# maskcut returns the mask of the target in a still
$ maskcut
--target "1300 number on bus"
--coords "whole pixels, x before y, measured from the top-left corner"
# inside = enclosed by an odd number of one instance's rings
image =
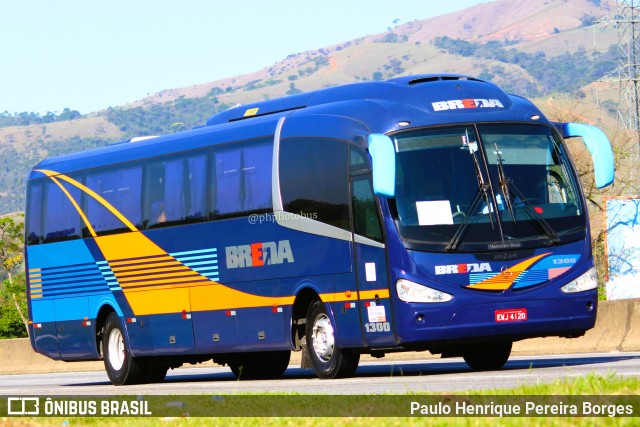
[[[378,322],[374,323],[367,323],[365,324],[365,328],[366,332],[372,333],[379,332],[390,332],[390,323],[388,322]]]

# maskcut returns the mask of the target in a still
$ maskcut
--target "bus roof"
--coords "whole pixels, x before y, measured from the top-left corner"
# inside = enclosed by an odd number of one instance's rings
[[[526,99],[507,94],[495,84],[472,77],[452,74],[444,75],[428,74],[402,77],[384,81],[372,81],[349,84],[236,107],[214,115],[207,120],[205,126],[188,131],[148,139],[118,143],[105,147],[44,160],[34,168],[50,169],[64,174],[87,168],[89,158],[91,167],[100,167],[128,160],[134,160],[200,148],[236,140],[250,139],[273,134],[277,120],[282,116],[293,117],[312,115],[331,115],[352,119],[370,132],[389,133],[403,129],[433,125],[472,122],[517,121],[547,121],[539,109]],[[317,135],[322,136],[325,129],[318,125]]]
[[[491,110],[482,110],[486,103],[471,103],[472,100],[497,101],[503,107],[492,112],[499,112],[499,120],[529,120],[532,115],[543,115],[531,102],[522,98],[509,95],[493,83],[468,76],[454,74],[444,75],[427,75],[407,76],[384,81],[370,81],[337,86],[291,96],[239,106],[212,116],[207,120],[206,125],[211,126],[269,115],[287,113],[294,114],[340,114],[361,120],[375,132],[386,133],[394,129],[375,129],[382,117],[367,120],[368,111],[362,111],[362,105],[354,102],[370,101],[385,107],[386,113],[394,124],[398,121],[411,121],[411,124],[429,125],[465,121],[494,121],[496,116],[486,117]],[[463,101],[467,103],[446,105],[439,109],[437,104],[449,101]],[[461,113],[472,114],[481,112],[481,118],[474,117],[462,118]],[[453,105],[461,105],[455,109]]]

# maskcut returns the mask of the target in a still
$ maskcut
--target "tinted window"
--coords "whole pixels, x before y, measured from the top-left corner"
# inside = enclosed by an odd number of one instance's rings
[[[368,176],[361,176],[352,178],[352,199],[353,211],[354,233],[379,241],[382,241],[382,234],[379,216],[372,189],[371,178]]]
[[[365,153],[361,150],[352,147],[350,151],[350,160],[349,158],[350,171],[351,175],[356,174],[370,172],[371,169]]]
[[[206,218],[206,195],[207,157],[206,153],[199,153],[177,158],[173,158],[153,161],[146,165],[145,174],[145,198],[144,209],[145,213],[144,220],[145,225],[150,227],[164,225],[200,221]]]
[[[213,218],[238,216],[258,212],[265,212],[271,209],[272,205],[271,197],[272,143],[270,139],[231,144],[217,148],[213,151],[212,198],[211,214]]]
[[[280,152],[280,175],[283,206],[285,211],[302,215],[308,218],[312,218],[343,229],[349,230],[347,165],[347,144],[341,141],[310,138],[294,138],[282,140]]]
[[[395,135],[396,152],[396,196],[390,203],[392,214],[396,217],[401,235],[409,245],[419,245],[426,250],[449,250],[459,247],[462,252],[496,247],[495,242],[509,241],[510,247],[540,247],[556,239],[556,235],[568,242],[583,237],[585,223],[584,210],[581,205],[577,183],[573,178],[569,162],[554,129],[543,125],[520,125],[501,124],[414,130]]]
[[[25,224],[26,245],[29,245],[41,243],[43,236],[42,237],[41,223],[42,213],[41,209],[42,205],[42,198],[43,194],[42,190],[43,186],[41,182],[36,183],[32,183],[29,185]]]
[[[45,184],[45,200],[43,212],[44,240],[45,243],[75,239],[80,237],[81,233],[81,221],[80,216],[69,198],[56,182],[50,181]],[[74,186],[62,180],[58,180],[58,182],[80,207],[81,191]]]
[[[86,180],[86,186],[95,192],[132,223],[137,227],[141,227],[141,200],[142,166],[134,166],[117,169],[104,170],[88,174]],[[126,229],[126,225],[106,206],[92,197],[87,195],[85,211],[89,220],[97,234],[116,231],[122,231]]]

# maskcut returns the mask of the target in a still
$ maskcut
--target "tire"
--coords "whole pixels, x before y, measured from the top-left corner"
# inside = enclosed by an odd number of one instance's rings
[[[137,364],[141,365],[144,377],[141,383],[156,383],[163,382],[166,376],[169,367],[158,365],[156,364],[153,359],[151,359],[141,364],[140,362]]]
[[[496,342],[470,347],[463,352],[463,357],[468,366],[472,369],[480,371],[495,370],[502,368],[507,361],[510,355],[512,347],[512,342],[508,341],[504,342]]]
[[[124,332],[119,319],[115,313],[110,313],[107,318],[104,327],[103,342],[104,362],[106,371],[109,378],[114,385],[123,385],[136,384],[144,381],[145,377],[145,373],[141,365],[131,354],[124,337]]]
[[[266,352],[262,352],[240,353],[227,363],[238,380],[263,379],[273,379],[281,377],[286,370],[289,364],[291,351],[270,351]]]
[[[317,376],[322,379],[331,379],[348,377],[353,376],[358,366],[360,354],[357,350],[351,349],[342,349],[335,346],[335,328],[328,315],[324,305],[321,301],[315,301],[309,308],[307,315],[305,335],[307,346],[306,346],[312,366]]]

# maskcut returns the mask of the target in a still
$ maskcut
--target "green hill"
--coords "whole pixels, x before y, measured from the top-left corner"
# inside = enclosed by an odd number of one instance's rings
[[[81,116],[75,110],[67,109],[59,116],[40,117],[31,113],[0,115],[0,214],[24,209],[24,181],[31,166],[46,157],[101,146],[132,137],[181,131],[201,124],[211,115],[233,106],[351,82],[386,79],[401,75],[428,73],[456,73],[472,75],[491,80],[511,92],[528,97],[536,97],[541,108],[557,113],[557,103],[547,103],[550,98],[566,97],[592,105],[592,83],[616,67],[615,49],[610,46],[616,41],[616,28],[603,24],[595,24],[595,18],[609,13],[616,4],[610,0],[549,0],[543,3],[520,0],[497,0],[444,16],[406,23],[383,33],[360,38],[314,51],[293,54],[269,67],[249,74],[182,88],[168,89],[129,104]],[[615,121],[617,94],[609,89],[598,93],[598,109],[588,108],[589,120],[610,128]]]

